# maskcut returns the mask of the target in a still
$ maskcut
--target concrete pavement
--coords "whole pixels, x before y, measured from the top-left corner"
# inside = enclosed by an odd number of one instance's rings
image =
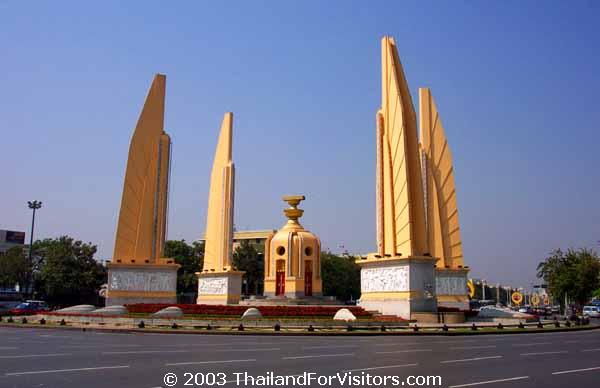
[[[441,376],[442,387],[488,386],[493,387],[536,387],[597,386],[600,381],[600,330],[537,334],[440,337],[331,337],[219,336],[152,334],[129,334],[0,327],[0,387],[91,387],[122,387],[143,388],[166,387],[163,379],[166,373],[173,373],[179,379],[175,387],[194,386],[201,382],[201,374],[194,382],[195,373],[224,373],[215,377],[215,384],[224,381],[226,387],[238,387],[235,372],[246,372],[253,376],[268,376],[269,371],[281,376],[295,376],[309,371],[325,377],[343,371],[355,376],[397,376],[408,387],[407,376]],[[333,380],[333,386],[344,386]]]

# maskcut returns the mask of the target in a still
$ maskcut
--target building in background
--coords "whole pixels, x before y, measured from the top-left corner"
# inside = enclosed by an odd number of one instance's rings
[[[24,247],[25,241],[25,232],[18,231],[4,230],[0,230],[0,255],[4,254],[11,248],[16,246],[20,246]]]

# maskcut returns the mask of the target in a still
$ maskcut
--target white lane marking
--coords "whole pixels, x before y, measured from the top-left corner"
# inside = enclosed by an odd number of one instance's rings
[[[352,353],[343,353],[341,354],[332,354],[312,355],[298,356],[282,357],[283,360],[287,360],[304,359],[313,358],[332,357],[353,356],[356,354]]]
[[[257,360],[255,359],[244,359],[240,360],[224,360],[202,361],[181,362],[177,363],[166,363],[165,366],[189,365],[211,364],[227,363],[246,362],[254,362]]]
[[[410,367],[419,365],[418,363],[415,363],[411,364],[392,365],[386,366],[372,367],[364,368],[347,370],[343,370],[344,373],[351,372],[365,371],[372,370],[386,369],[393,368]]]
[[[144,345],[132,344],[98,344],[94,345],[59,345],[59,347],[64,348],[82,349],[91,348],[115,347],[141,347]]]
[[[225,349],[211,350],[211,352],[249,352],[268,351],[278,351],[282,349],[280,348],[254,348],[252,349]]]
[[[412,342],[410,343],[389,343],[373,344],[373,346],[396,346],[398,347],[410,345],[423,345],[423,342]]]
[[[521,377],[517,377],[502,379],[492,380],[465,384],[455,385],[450,386],[449,388],[456,388],[472,386],[480,385],[489,384],[500,382],[511,381],[521,380],[525,379],[529,379],[529,376],[519,376]]]
[[[388,351],[376,352],[376,354],[385,354],[404,353],[423,352],[427,352],[434,351],[431,349],[408,349],[410,350],[406,350]]]
[[[100,354],[105,355],[109,355],[130,354],[143,354],[164,353],[177,353],[192,352],[192,350],[142,350],[138,351],[117,351],[103,352]]]
[[[499,355],[497,356],[491,356],[483,357],[471,358],[463,359],[449,360],[441,361],[440,363],[444,364],[445,363],[451,363],[466,362],[483,360],[490,359],[496,359],[504,357]]]
[[[4,356],[0,356],[0,359],[14,359],[25,358],[46,357],[52,357],[65,356],[69,356],[73,354],[71,353],[55,353],[51,354],[36,354],[24,355]]]
[[[552,375],[556,375],[563,374],[581,372],[586,371],[599,370],[600,368],[600,367],[593,367],[589,368],[585,368],[581,369],[570,370],[554,372],[553,371]]]
[[[460,350],[477,349],[481,349],[494,348],[498,347],[495,345],[487,345],[483,346],[475,346],[457,347],[450,347],[450,349],[455,350]]]
[[[536,343],[528,343],[512,344],[513,347],[533,346],[546,345],[550,345],[553,343],[549,342],[538,342]]]
[[[2,346],[4,347],[0,347],[0,350],[15,350],[19,348],[17,347],[6,347]]]
[[[584,341],[578,340],[571,340],[569,341],[564,341],[564,343],[577,343],[582,342]]]
[[[600,348],[595,348],[593,349],[588,349],[580,350],[583,352],[591,352],[600,351]]]
[[[89,371],[109,369],[117,369],[128,368],[131,366],[125,365],[121,365],[119,366],[115,366],[93,367],[83,368],[65,369],[49,370],[33,371],[19,372],[5,373],[6,376],[31,375],[32,374],[58,373],[68,372]]]
[[[564,354],[569,352],[567,351],[549,351],[547,352],[541,352],[525,353],[521,353],[520,356],[534,356],[541,355],[560,354]]]
[[[334,345],[330,346],[303,346],[302,349],[321,349],[340,348],[354,348],[359,346],[357,345]]]

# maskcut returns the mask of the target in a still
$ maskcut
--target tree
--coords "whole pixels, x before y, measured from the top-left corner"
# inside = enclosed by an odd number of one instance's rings
[[[548,290],[555,300],[563,301],[566,296],[580,305],[585,304],[595,290],[600,287],[600,260],[595,252],[590,250],[584,249],[576,250],[570,249],[565,253],[558,249],[551,253],[552,254],[537,266],[537,276],[545,281],[548,285]]]
[[[23,247],[16,246],[9,249],[4,255],[0,255],[0,287],[11,288],[18,284],[22,290],[29,290],[31,275],[33,269],[31,264],[25,255]]]
[[[262,282],[264,277],[264,261],[261,253],[254,244],[251,243],[247,240],[242,240],[239,246],[235,250],[233,257],[233,263],[235,268],[241,271],[245,271],[244,278],[247,283],[246,292],[249,293],[251,289],[255,294],[259,294],[259,286]]]
[[[35,274],[36,292],[51,305],[62,306],[85,303],[96,304],[98,299],[98,291],[102,284],[107,282],[107,269],[93,258],[98,248],[90,243],[84,243],[67,236],[54,239],[47,239],[35,242],[33,248],[36,256],[40,261],[40,271]]]
[[[204,243],[194,242],[190,245],[183,240],[169,240],[165,242],[164,255],[166,257],[173,258],[177,264],[181,266],[178,271],[177,278],[177,293],[193,293],[197,292],[197,279],[196,272],[202,272],[204,255]]]
[[[324,295],[333,296],[342,301],[348,300],[351,298],[357,299],[360,295],[360,268],[355,262],[355,258],[348,256],[341,256],[335,255],[329,252],[321,252],[321,267]]]

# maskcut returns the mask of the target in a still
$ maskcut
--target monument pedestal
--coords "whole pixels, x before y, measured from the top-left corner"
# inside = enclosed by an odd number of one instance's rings
[[[412,314],[418,312],[437,312],[437,305],[435,296],[435,264],[438,259],[430,257],[413,256],[409,257],[394,257],[378,258],[371,255],[366,259],[360,259],[356,261],[361,267],[361,297],[357,304],[367,310],[376,310],[385,315],[395,315],[410,320]]]
[[[470,310],[467,286],[467,278],[469,270],[464,268],[448,269],[450,268],[436,268],[435,272],[436,280],[436,286],[437,304],[444,307],[457,308],[464,311],[465,310]]]
[[[108,263],[108,288],[106,300],[106,306],[139,303],[171,303],[175,304],[177,301],[176,291],[177,285],[177,270],[181,267],[177,264],[164,263],[158,264],[132,264]]]
[[[245,271],[227,271],[225,272],[200,272],[196,273],[198,280],[198,291],[197,304],[215,304],[219,305],[226,304],[238,304],[241,298],[242,277]]]

